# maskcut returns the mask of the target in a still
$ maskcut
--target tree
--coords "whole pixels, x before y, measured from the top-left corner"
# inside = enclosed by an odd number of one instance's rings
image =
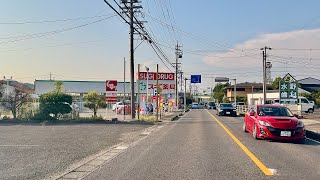
[[[87,94],[84,95],[85,102],[84,106],[88,108],[93,111],[94,115],[94,117],[97,117],[97,110],[100,108],[105,108],[106,106],[105,98],[104,96],[99,94],[95,91],[92,91]]]
[[[55,83],[54,86],[54,91],[57,92],[62,92],[64,87],[63,84],[63,82],[59,81]]]
[[[247,103],[247,97],[244,97],[238,96],[236,97],[237,101],[238,102],[242,102]]]
[[[283,79],[281,77],[277,77],[273,80],[272,84],[272,88],[275,90],[279,89],[279,82]]]
[[[230,83],[221,84],[223,83],[220,83],[216,84],[213,90],[213,95],[214,99],[216,99],[220,102],[224,101],[223,100],[224,94],[225,96],[225,92],[224,88],[230,85],[228,84]]]
[[[70,106],[72,103],[72,96],[61,92],[58,92],[54,91],[56,92],[51,92],[44,94],[40,96],[40,113],[47,117],[51,114],[54,114],[54,116],[57,120],[59,114],[65,114],[70,113],[72,109]]]
[[[15,119],[17,118],[17,114],[18,110],[24,103],[29,101],[30,96],[26,93],[21,90],[16,88],[16,89],[3,99],[1,101],[3,106],[11,111],[13,116],[13,119]]]

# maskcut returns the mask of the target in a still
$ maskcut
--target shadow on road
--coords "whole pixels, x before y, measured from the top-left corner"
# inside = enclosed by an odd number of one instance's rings
[[[155,122],[139,121],[138,120],[132,121],[118,121],[98,120],[84,120],[86,121],[80,120],[65,120],[49,121],[45,121],[41,122],[37,121],[30,121],[12,120],[1,120],[0,122],[0,126],[14,126],[18,125],[35,126],[57,126],[70,125],[93,124],[115,124],[120,125],[118,124],[131,125],[129,124],[136,125],[152,125],[156,124]]]

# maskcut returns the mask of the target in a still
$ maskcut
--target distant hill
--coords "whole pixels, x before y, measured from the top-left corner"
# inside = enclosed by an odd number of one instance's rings
[[[9,85],[14,87],[22,91],[29,93],[33,93],[34,91],[34,85],[29,83],[24,83],[16,81],[12,80],[14,81],[10,81],[9,84]],[[0,85],[2,84],[6,84],[7,82],[3,80],[0,80]]]

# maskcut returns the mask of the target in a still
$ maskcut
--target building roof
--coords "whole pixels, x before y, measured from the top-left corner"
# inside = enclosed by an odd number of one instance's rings
[[[247,82],[243,83],[240,83],[236,84],[237,88],[249,88],[250,86],[250,89],[253,85],[253,88],[262,88],[263,86],[263,84],[261,83],[252,83]],[[231,86],[227,86],[226,88],[234,88],[234,85],[229,85]],[[271,88],[273,86],[271,85],[267,85],[267,88]]]
[[[106,81],[96,81],[82,80],[37,80],[36,78],[35,82],[81,82],[96,83],[106,83]],[[124,82],[118,81],[118,83],[122,83]],[[131,83],[128,81],[126,81],[126,83]]]
[[[315,78],[309,77],[307,78],[305,78],[297,81],[301,84],[313,84],[320,85],[320,80]]]

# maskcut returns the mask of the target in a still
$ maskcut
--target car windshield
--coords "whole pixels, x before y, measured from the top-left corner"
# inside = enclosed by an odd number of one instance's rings
[[[233,107],[232,104],[228,104],[230,103],[226,104],[220,104],[220,107]]]
[[[216,105],[214,104],[216,103],[212,102],[207,103],[211,106]]]
[[[258,107],[258,115],[261,116],[285,116],[292,117],[293,115],[289,109],[285,107]]]

